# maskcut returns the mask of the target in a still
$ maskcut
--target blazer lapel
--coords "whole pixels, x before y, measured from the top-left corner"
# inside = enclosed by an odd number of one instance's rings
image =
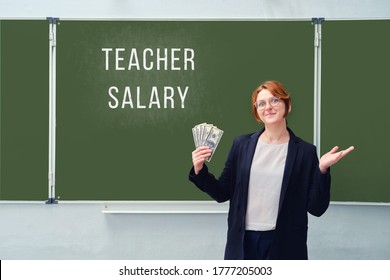
[[[296,157],[299,147],[298,143],[299,143],[298,139],[297,138],[293,132],[288,128],[288,130],[290,134],[290,138],[288,146],[288,150],[287,155],[282,184],[280,198],[278,212],[279,213],[283,204],[284,199],[287,188],[289,183],[293,168]]]

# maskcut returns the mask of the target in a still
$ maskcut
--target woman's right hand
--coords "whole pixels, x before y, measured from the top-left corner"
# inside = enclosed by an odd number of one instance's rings
[[[195,173],[197,176],[203,167],[204,163],[205,160],[211,156],[212,152],[212,150],[207,146],[203,146],[199,147],[192,152],[192,159]]]

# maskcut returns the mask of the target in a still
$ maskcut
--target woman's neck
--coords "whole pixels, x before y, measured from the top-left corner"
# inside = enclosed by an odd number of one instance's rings
[[[282,125],[284,126],[266,126],[264,131],[260,136],[261,141],[262,141],[269,144],[278,144],[287,143],[289,140],[290,136],[288,131],[286,125]]]

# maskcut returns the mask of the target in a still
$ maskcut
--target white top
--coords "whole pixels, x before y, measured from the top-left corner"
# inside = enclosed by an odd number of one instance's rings
[[[275,229],[279,203],[282,182],[287,154],[288,143],[278,144],[269,144],[262,142],[259,138],[256,148],[251,168],[249,183],[248,198],[246,218],[246,230],[263,231],[271,230]]]

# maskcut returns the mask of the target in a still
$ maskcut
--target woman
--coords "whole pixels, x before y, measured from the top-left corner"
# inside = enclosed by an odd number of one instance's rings
[[[200,147],[192,152],[193,167],[190,172],[189,178],[198,188],[207,193],[218,202],[230,201],[228,217],[228,225],[227,242],[225,250],[225,259],[308,259],[307,246],[307,236],[308,212],[315,216],[321,216],[328,208],[330,197],[330,175],[329,168],[355,148],[351,147],[339,152],[337,146],[318,160],[315,146],[304,141],[296,136],[287,126],[286,117],[291,110],[291,101],[289,95],[281,84],[275,81],[267,81],[256,88],[252,95],[252,112],[257,121],[264,124],[264,128],[255,133],[240,136],[235,139],[221,175],[217,180],[209,171],[204,162],[211,154],[211,150],[207,147]]]

